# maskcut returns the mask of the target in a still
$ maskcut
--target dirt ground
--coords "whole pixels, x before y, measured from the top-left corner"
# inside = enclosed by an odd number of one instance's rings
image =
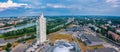
[[[50,38],[50,42],[53,43],[57,40],[61,39],[65,39],[69,41],[70,42],[74,41],[72,39],[72,35],[68,34],[58,34],[61,32],[65,32],[65,29],[61,29],[61,30],[50,34],[46,37],[48,37],[49,40]]]

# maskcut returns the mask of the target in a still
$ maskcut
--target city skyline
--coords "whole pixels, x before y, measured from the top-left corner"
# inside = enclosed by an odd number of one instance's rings
[[[38,17],[34,16],[30,17],[29,16],[23,17],[6,17],[0,18],[0,38],[0,48],[2,52],[59,52],[57,51],[64,52],[92,52],[90,51],[96,52],[94,51],[101,52],[119,52],[120,50],[120,18],[115,16],[88,16],[67,16],[45,16],[42,14]],[[16,6],[19,4],[14,4],[13,3],[14,8]],[[11,0],[9,0],[8,4],[9,3],[10,4],[12,3]],[[21,3],[19,5],[23,5],[25,4]]]
[[[66,0],[62,1],[54,0],[48,1],[50,0],[34,0],[36,1],[28,0],[0,0],[0,17],[9,16],[39,16],[39,14],[43,12],[44,14],[48,16],[65,15],[73,15],[71,14],[78,15],[95,15],[110,16],[120,16],[120,12],[118,12],[120,9],[120,0],[74,0],[76,1],[70,0]]]

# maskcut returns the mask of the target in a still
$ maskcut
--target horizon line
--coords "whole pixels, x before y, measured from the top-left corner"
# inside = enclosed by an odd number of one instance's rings
[[[57,16],[107,16],[105,17],[109,16],[120,17],[120,15],[43,15],[47,17],[48,16],[54,16],[52,17]],[[0,16],[0,18],[3,17],[24,17],[26,16]],[[30,16],[29,14],[30,17],[35,16],[40,16],[38,15],[32,15]],[[28,15],[26,15],[27,18]]]

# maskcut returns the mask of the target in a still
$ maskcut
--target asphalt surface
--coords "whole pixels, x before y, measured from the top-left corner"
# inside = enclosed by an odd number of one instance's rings
[[[11,50],[13,51],[11,52],[23,52],[26,47],[26,45],[24,44],[20,44]]]

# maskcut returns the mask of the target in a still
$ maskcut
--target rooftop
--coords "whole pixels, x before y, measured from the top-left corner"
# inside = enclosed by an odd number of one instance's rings
[[[2,38],[0,38],[0,44],[6,43],[6,41]]]
[[[81,35],[83,36],[87,39],[92,42],[103,42],[103,41],[96,37],[90,34],[85,34]]]
[[[66,47],[61,45],[56,47],[55,47],[53,51],[54,52],[70,52],[70,50]]]
[[[116,28],[116,30],[120,30],[120,28]]]
[[[74,26],[70,28],[65,29],[67,30],[65,31],[84,31],[84,28],[83,28],[79,26]]]
[[[118,52],[118,51],[112,48],[99,48],[101,49],[92,50],[88,50],[85,52]]]
[[[96,37],[90,34],[82,34],[81,38],[82,42],[83,40],[87,46],[90,46],[101,45],[103,44],[103,41]]]
[[[117,39],[119,38],[119,35],[111,31],[109,31],[107,32],[115,37],[115,39]]]
[[[53,47],[53,48],[51,46],[50,50],[52,48],[52,50],[48,52],[81,52],[80,48],[78,47],[76,46],[78,46],[76,42],[73,42],[71,43],[67,41],[62,40],[61,42],[61,40],[59,41],[60,40],[56,41],[54,46]]]

